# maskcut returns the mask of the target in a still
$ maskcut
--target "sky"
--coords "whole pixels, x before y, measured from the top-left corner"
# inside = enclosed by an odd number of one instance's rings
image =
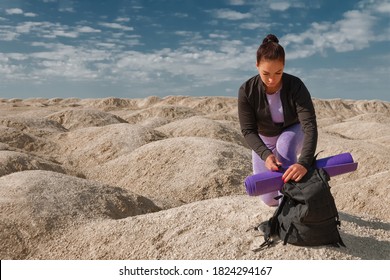
[[[285,71],[302,79],[313,97],[323,99],[390,100],[390,0],[382,0],[181,0],[0,0],[0,98],[102,98],[107,97],[130,98],[161,97],[173,95],[198,96],[223,96],[236,97],[241,84],[258,73],[256,67],[256,51],[263,38],[270,33],[275,34],[286,51],[286,62]]]

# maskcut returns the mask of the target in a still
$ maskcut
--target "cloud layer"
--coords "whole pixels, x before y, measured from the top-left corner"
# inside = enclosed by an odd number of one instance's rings
[[[280,29],[281,20],[275,21],[269,19],[269,13],[275,11],[287,15],[297,9],[301,11],[320,8],[320,6],[306,7],[302,1],[263,1],[260,6],[257,2],[237,1],[229,1],[226,8],[204,9],[203,14],[205,18],[204,29],[197,29],[178,25],[176,30],[166,28],[159,21],[154,21],[152,16],[135,12],[144,10],[138,5],[131,15],[125,16],[120,15],[110,19],[103,15],[90,19],[68,22],[45,19],[42,14],[16,7],[11,7],[0,10],[0,41],[10,48],[0,50],[0,80],[4,86],[24,82],[39,85],[55,80],[62,80],[119,85],[130,88],[145,88],[145,94],[168,94],[175,91],[185,94],[191,93],[190,88],[217,87],[221,89],[221,94],[234,91],[248,76],[256,73],[254,67],[255,53],[262,36],[266,35],[261,30],[273,30]],[[293,31],[281,35],[280,40],[287,52],[289,61],[296,61],[316,56],[326,56],[331,52],[342,53],[368,49],[375,43],[388,43],[390,39],[390,29],[385,23],[389,16],[390,4],[385,1],[364,1],[359,2],[353,9],[343,12],[340,18],[334,21],[313,21],[303,26],[295,25],[294,21],[284,20],[285,25]],[[74,1],[59,1],[56,12],[64,14],[74,14],[78,12]],[[192,14],[178,12],[173,15],[177,20],[191,20]],[[384,77],[388,69],[378,64],[377,72]],[[44,5],[56,2],[45,0]],[[168,40],[170,44],[163,46]]]

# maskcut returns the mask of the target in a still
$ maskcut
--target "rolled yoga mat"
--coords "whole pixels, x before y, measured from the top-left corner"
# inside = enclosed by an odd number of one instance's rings
[[[283,172],[275,171],[267,171],[262,173],[256,174],[249,176],[245,179],[245,183],[246,191],[250,196],[256,196],[261,195],[275,191],[280,190],[284,183],[282,179]],[[316,160],[316,168],[323,168],[331,177],[342,174],[348,173],[356,170],[358,164],[354,162],[351,153],[344,153],[324,158]]]

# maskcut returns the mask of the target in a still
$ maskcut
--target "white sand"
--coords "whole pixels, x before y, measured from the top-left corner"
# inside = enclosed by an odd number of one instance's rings
[[[390,160],[390,103],[380,101],[314,100],[317,113],[320,134],[318,148],[321,158],[349,151],[360,165],[357,171],[332,178],[330,182],[342,221],[341,234],[348,248],[319,247],[309,248],[278,244],[264,251],[254,252],[264,239],[256,232],[248,229],[269,218],[275,210],[262,204],[258,197],[251,197],[246,194],[243,182],[251,173],[251,154],[240,132],[235,98],[170,96],[165,98],[125,99],[112,98],[98,99],[0,99],[0,259],[274,259],[390,259],[390,214],[389,210]]]

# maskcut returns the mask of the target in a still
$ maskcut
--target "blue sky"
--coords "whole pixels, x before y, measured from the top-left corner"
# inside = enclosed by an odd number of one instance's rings
[[[237,90],[244,81],[257,73],[255,66],[256,51],[263,37],[270,33],[276,34],[285,48],[287,61],[285,71],[302,78],[314,98],[375,99],[390,101],[390,1],[378,0],[258,0],[182,0],[111,0],[107,1],[91,0],[0,0],[0,98],[63,97],[97,98],[106,97],[142,98],[149,96],[187,95],[196,96],[237,96]]]

